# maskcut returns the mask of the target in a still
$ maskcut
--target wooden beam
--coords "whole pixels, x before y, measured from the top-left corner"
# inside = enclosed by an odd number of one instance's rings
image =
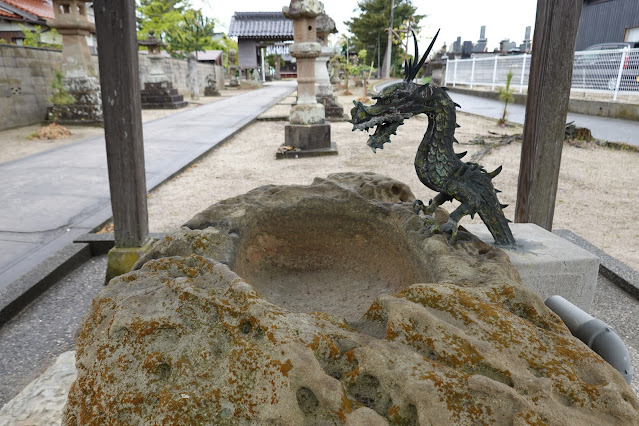
[[[530,72],[519,176],[515,216],[515,222],[532,222],[548,230],[552,229],[553,218],[571,82],[576,38],[583,0],[538,0]]]
[[[149,239],[146,193],[145,167],[141,115],[141,101],[138,59],[138,47],[136,37],[135,0],[95,0],[94,5],[96,26],[98,41],[98,52],[108,167],[110,190],[114,224],[115,246],[123,248],[142,247]]]

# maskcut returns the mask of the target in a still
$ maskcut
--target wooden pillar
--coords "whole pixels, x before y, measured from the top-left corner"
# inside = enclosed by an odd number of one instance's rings
[[[98,41],[98,53],[109,179],[114,226],[116,248],[129,248],[140,247],[146,244],[149,238],[146,193],[145,169],[141,114],[141,99],[139,78],[138,51],[136,36],[135,0],[96,0],[94,4],[96,26]]]
[[[583,0],[538,0],[530,72],[517,195],[515,218],[515,222],[532,222],[548,230],[552,230],[552,225],[570,90],[576,38]]]

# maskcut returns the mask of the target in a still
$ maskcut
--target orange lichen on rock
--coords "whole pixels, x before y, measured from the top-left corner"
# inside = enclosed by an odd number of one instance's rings
[[[263,187],[212,206],[187,223],[188,227],[160,240],[133,271],[112,280],[95,299],[78,332],[76,359],[78,378],[71,388],[64,416],[66,425],[143,424],[266,424],[289,425],[314,424],[536,424],[540,425],[639,424],[639,400],[618,372],[573,336],[537,295],[524,287],[505,254],[460,231],[460,242],[451,245],[442,234],[430,237],[411,208],[412,192],[403,184],[377,174],[343,174],[317,180],[310,186]],[[321,233],[336,232],[335,240],[354,229],[347,240],[357,241],[357,253]],[[288,273],[286,279],[255,289],[257,280]],[[277,299],[302,288],[299,299],[285,305]],[[341,292],[331,286],[345,275],[349,276]],[[310,285],[303,280],[319,274],[323,279]],[[344,299],[345,315],[332,308]],[[323,245],[303,233],[311,229]],[[315,296],[326,304],[318,307],[310,303]],[[260,261],[256,266],[246,261],[250,254]],[[334,296],[322,299],[321,289]],[[381,243],[390,251],[379,253]],[[251,272],[249,279],[237,274]],[[332,267],[332,274],[320,275]]]

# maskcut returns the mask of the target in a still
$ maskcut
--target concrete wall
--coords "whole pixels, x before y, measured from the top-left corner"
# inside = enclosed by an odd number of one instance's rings
[[[39,123],[44,121],[48,104],[47,98],[51,95],[50,85],[53,79],[54,70],[59,69],[63,58],[61,51],[55,50],[9,45],[0,45],[0,130],[10,128]],[[190,94],[187,84],[187,60],[167,58],[163,60],[163,70],[173,83],[174,87],[182,94]],[[224,87],[222,67],[216,67],[210,64],[198,63],[198,73],[200,84],[200,96],[203,96],[207,75],[215,72],[219,89]],[[142,85],[150,67],[150,60],[142,53],[139,57],[140,69],[140,77]],[[95,69],[98,69],[98,57],[93,57]]]
[[[0,45],[0,129],[22,126],[42,122],[45,118],[48,103],[47,97],[51,95],[50,85],[53,79],[53,70],[60,67],[62,56],[61,51],[45,49],[6,45]]]

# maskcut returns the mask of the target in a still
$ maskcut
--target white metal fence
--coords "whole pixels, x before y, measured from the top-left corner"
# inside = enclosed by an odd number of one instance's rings
[[[622,49],[618,50],[583,51],[575,52],[571,90],[610,94],[615,101],[620,91],[632,94],[639,94],[639,49]],[[490,86],[491,90],[505,86],[508,72],[512,69],[513,75],[511,86],[516,92],[523,93],[528,84],[531,55],[520,55],[485,57],[478,57],[469,59],[447,60],[445,76],[445,85],[450,85],[454,87],[458,84],[469,85],[471,89],[475,86]]]

